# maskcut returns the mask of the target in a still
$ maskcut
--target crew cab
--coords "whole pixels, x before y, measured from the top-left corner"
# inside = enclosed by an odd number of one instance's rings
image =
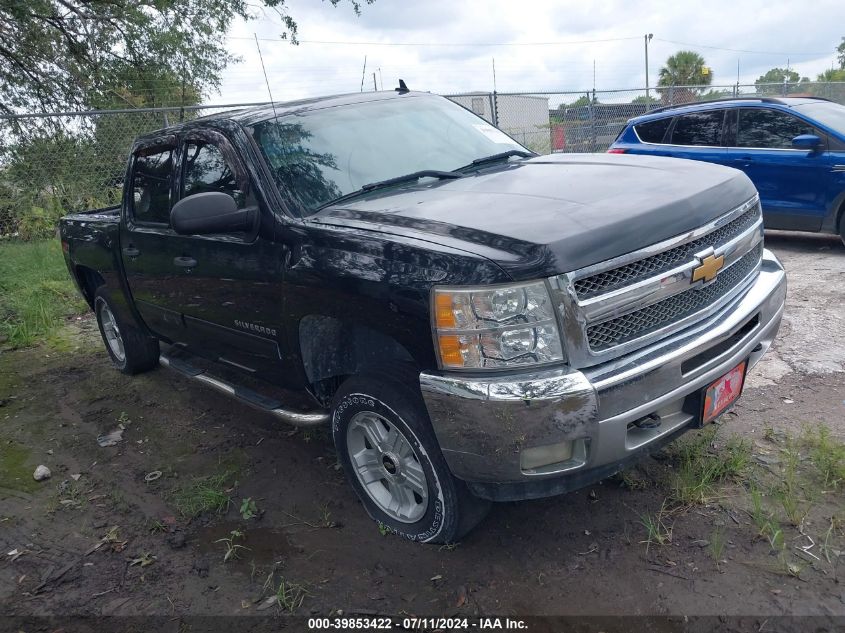
[[[339,461],[367,512],[390,531],[416,541],[454,543],[483,518],[491,501],[529,499],[559,494],[599,481],[688,430],[713,420],[736,402],[746,374],[769,348],[779,326],[787,287],[783,267],[765,247],[759,198],[749,179],[739,171],[695,161],[607,154],[537,156],[463,107],[435,95],[402,90],[329,97],[228,112],[174,126],[139,138],[130,152],[121,205],[62,218],[60,233],[68,269],[96,316],[107,351],[117,369],[133,375],[161,364],[296,426],[330,425]]]

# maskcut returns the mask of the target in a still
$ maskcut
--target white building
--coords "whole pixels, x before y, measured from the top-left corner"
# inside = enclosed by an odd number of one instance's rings
[[[453,95],[448,98],[472,111],[497,127],[533,151],[543,154],[550,153],[550,138],[549,101],[547,97],[524,95],[495,95],[491,93],[469,93],[460,95]]]

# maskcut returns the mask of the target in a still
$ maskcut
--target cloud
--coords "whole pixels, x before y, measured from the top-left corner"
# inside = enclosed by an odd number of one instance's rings
[[[283,25],[271,10],[260,19],[235,26],[227,43],[233,53],[242,56],[244,62],[227,69],[217,103],[266,100],[267,91],[252,34],[272,41],[260,41],[274,98],[281,100],[360,90],[365,54],[368,60],[363,89],[373,89],[373,71],[378,85],[390,89],[402,76],[412,88],[447,93],[493,89],[493,58],[498,91],[588,91],[595,85],[598,90],[638,88],[645,86],[644,33],[654,33],[649,49],[649,80],[655,86],[658,70],[668,56],[681,49],[692,49],[703,55],[714,72],[714,84],[731,85],[737,81],[737,65],[741,83],[750,83],[772,67],[790,66],[811,79],[830,66],[845,23],[845,4],[838,0],[816,0],[812,3],[773,3],[769,0],[710,0],[706,3],[668,3],[662,0],[606,0],[602,2],[484,0],[405,2],[382,0],[362,7],[361,17],[356,17],[347,2],[335,6],[310,0],[288,0],[289,11],[299,24],[300,47],[278,40]],[[328,42],[357,42],[361,44],[334,44]]]

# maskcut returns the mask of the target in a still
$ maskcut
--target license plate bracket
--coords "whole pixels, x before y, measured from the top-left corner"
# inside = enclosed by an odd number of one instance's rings
[[[738,364],[702,390],[701,400],[702,404],[701,415],[702,424],[708,424],[733,407],[743,390],[747,368],[747,359]]]

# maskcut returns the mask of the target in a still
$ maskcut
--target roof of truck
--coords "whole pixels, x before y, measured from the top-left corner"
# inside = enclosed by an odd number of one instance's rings
[[[364,92],[325,96],[242,108],[215,113],[148,133],[139,137],[138,142],[158,138],[164,135],[177,133],[182,130],[218,124],[225,124],[230,121],[247,126],[279,116],[333,107],[384,100],[424,96],[431,97],[431,93],[421,92],[390,90],[392,91]]]

